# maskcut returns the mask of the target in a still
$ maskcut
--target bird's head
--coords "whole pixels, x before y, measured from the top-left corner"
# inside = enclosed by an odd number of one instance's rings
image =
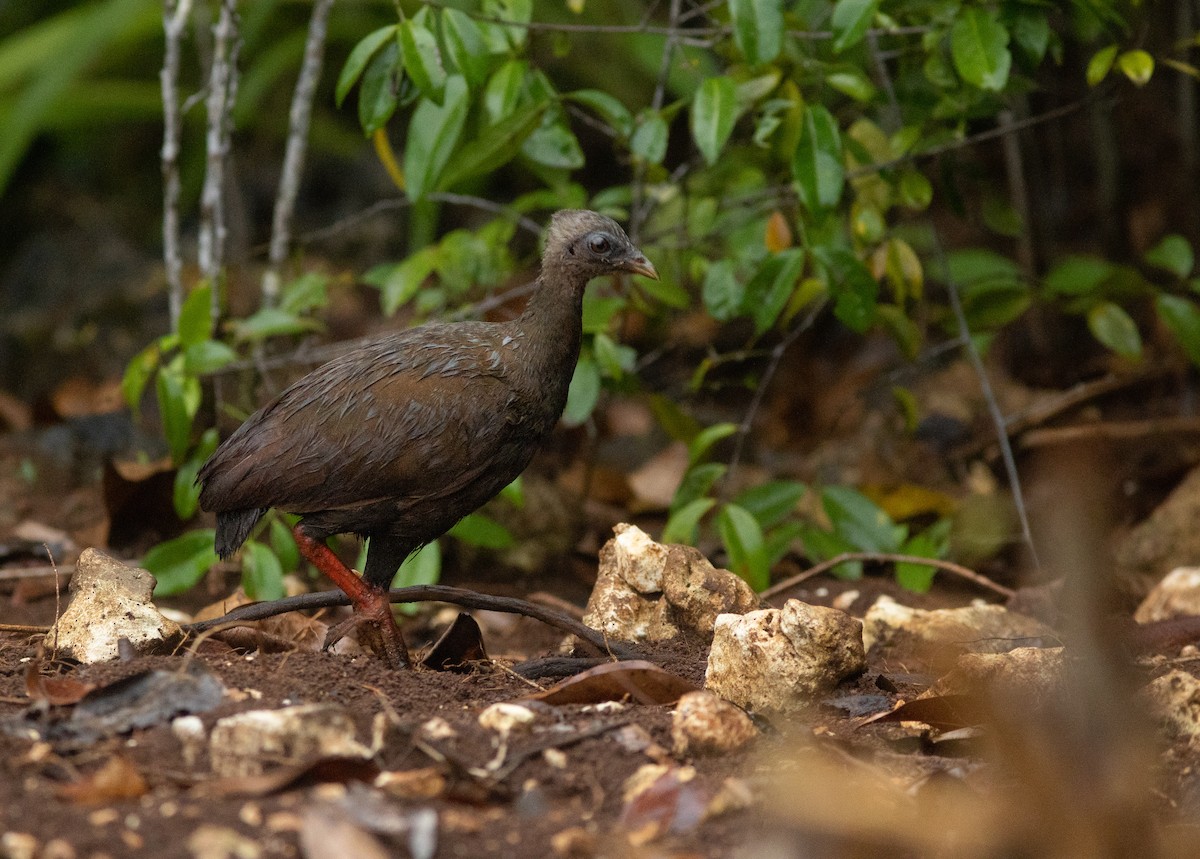
[[[543,259],[543,270],[555,270],[576,273],[588,279],[605,274],[624,271],[658,279],[655,268],[638,248],[634,246],[620,226],[610,218],[588,210],[562,210],[554,214],[549,227]]]

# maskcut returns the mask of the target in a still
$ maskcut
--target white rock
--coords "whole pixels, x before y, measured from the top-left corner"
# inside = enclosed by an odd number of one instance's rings
[[[516,704],[505,702],[500,702],[489,706],[482,711],[478,718],[478,723],[486,729],[505,735],[516,729],[528,728],[535,720],[535,714],[529,708]]]
[[[1135,611],[1134,620],[1139,623],[1145,623],[1164,620],[1182,616],[1200,615],[1200,567],[1178,567],[1173,570],[1154,586]]]
[[[780,609],[763,609],[743,615],[724,614],[718,617],[706,672],[705,688],[748,710],[785,712],[804,708],[846,678],[862,673],[866,666],[861,623],[842,612],[830,608],[808,605],[792,598]]]
[[[1177,669],[1152,681],[1144,690],[1166,733],[1171,737],[1196,741],[1200,736],[1200,680],[1185,671]]]
[[[1024,646],[1039,644],[1043,640],[1056,640],[1055,632],[1035,619],[1010,611],[999,605],[977,604],[960,608],[925,610],[908,607],[885,595],[879,597],[863,618],[863,638],[865,647],[869,650],[875,645],[888,646],[904,635],[917,641],[979,652],[1001,652]]]
[[[69,587],[70,600],[62,615],[47,634],[46,641],[57,644],[59,653],[84,663],[111,661],[118,658],[118,640],[125,637],[141,654],[165,650],[183,635],[179,625],[163,616],[150,601],[156,581],[149,572],[125,565],[94,549],[88,548],[81,554]]]
[[[662,591],[662,574],[666,563],[667,547],[654,541],[644,532],[635,526],[622,523],[615,527],[615,549],[614,560],[617,573],[624,582],[639,593],[646,594]]]
[[[1024,710],[1061,693],[1067,664],[1064,647],[1046,648],[1020,647],[1005,653],[967,653],[958,657],[955,669],[938,680],[932,691],[940,695],[953,694],[986,695],[1001,707],[1017,701]]]
[[[692,754],[722,754],[738,749],[757,736],[758,731],[753,722],[743,710],[708,691],[693,691],[681,696],[673,712],[671,733],[675,753],[680,756]]]
[[[346,708],[331,704],[305,704],[274,710],[255,710],[219,719],[211,733],[209,750],[213,770],[218,776],[241,777],[261,774],[268,765],[301,763],[324,757],[336,756],[369,758],[372,751],[357,741],[354,721]]]

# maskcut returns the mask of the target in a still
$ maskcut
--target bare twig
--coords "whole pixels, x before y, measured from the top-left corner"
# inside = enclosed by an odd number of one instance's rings
[[[1143,439],[1156,436],[1200,433],[1200,418],[1182,416],[1137,420],[1087,423],[1070,426],[1037,429],[1026,432],[1019,440],[1020,447],[1024,449],[1094,440],[1114,441]]]
[[[191,9],[191,0],[164,0],[163,23],[165,42],[163,67],[160,73],[163,108],[163,141],[161,151],[161,167],[164,181],[163,194],[163,255],[168,294],[169,315],[172,331],[177,327],[183,299],[179,204],[181,185],[178,164],[181,134],[181,116],[178,91],[181,41]]]
[[[1013,452],[1005,427],[1005,420],[994,394],[985,366],[972,338],[955,280],[950,275],[945,253],[935,228],[932,232],[935,251],[943,270],[947,272],[945,280],[947,292],[964,348],[978,377],[983,395],[993,422],[1013,497],[1014,504],[1022,527],[1022,533],[1035,568],[1040,569],[1040,563],[1033,539],[1027,511]]]
[[[843,563],[854,561],[888,563],[908,563],[929,566],[953,574],[1004,597],[1010,600],[1016,592],[971,569],[948,561],[894,553],[856,552],[846,552],[817,564],[805,571],[778,583],[760,593],[760,599],[766,601],[782,593]]]
[[[198,243],[198,258],[201,271],[212,287],[214,320],[218,316],[219,302],[218,280],[223,262],[227,228],[224,210],[225,167],[229,152],[229,137],[232,106],[236,89],[237,17],[234,0],[222,0],[217,23],[213,29],[214,40],[207,99],[206,168],[201,197],[201,218]]]
[[[49,578],[57,575],[72,576],[75,570],[75,565],[54,566],[50,565],[38,565],[40,566],[16,567],[5,569],[0,569],[0,581],[9,580],[15,580],[19,581],[30,579]]]
[[[277,302],[281,287],[281,268],[289,250],[295,206],[305,159],[315,89],[320,76],[326,39],[328,18],[334,0],[315,0],[309,25],[304,56],[291,103],[287,144],[274,211],[267,269],[263,276],[261,288],[263,306],[274,306]]]

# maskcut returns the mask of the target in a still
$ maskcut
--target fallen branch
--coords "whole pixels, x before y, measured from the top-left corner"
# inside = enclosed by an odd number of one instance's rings
[[[846,562],[855,561],[894,563],[910,563],[933,567],[939,570],[951,573],[1010,600],[1015,594],[1014,590],[999,584],[977,572],[966,567],[947,561],[903,554],[867,552],[849,552],[840,554],[816,565],[803,572],[778,583],[763,591],[759,596],[764,602],[799,584]]]

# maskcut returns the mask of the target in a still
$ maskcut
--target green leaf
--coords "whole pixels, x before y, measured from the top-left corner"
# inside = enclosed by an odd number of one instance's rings
[[[834,89],[863,104],[870,102],[875,96],[877,91],[875,87],[866,76],[856,69],[831,72],[826,78],[826,83]]]
[[[550,102],[545,101],[508,116],[489,128],[480,136],[466,144],[456,155],[438,182],[439,188],[451,188],[468,179],[490,173],[513,159],[530,136],[537,129]]]
[[[764,529],[770,528],[778,524],[795,511],[796,504],[808,491],[806,485],[794,481],[776,480],[764,483],[744,491],[735,500],[736,504],[751,513]]]
[[[1095,87],[1105,78],[1112,67],[1119,49],[1118,45],[1112,44],[1096,52],[1089,61],[1086,72],[1086,79],[1089,87]]]
[[[1172,332],[1191,362],[1200,368],[1200,309],[1191,301],[1182,297],[1166,294],[1161,294],[1156,297],[1155,304],[1159,317]]]
[[[207,283],[192,290],[185,300],[181,309],[177,329],[181,346],[185,347],[208,339],[212,336],[213,324],[211,313],[211,288]]]
[[[283,289],[279,306],[286,312],[301,314],[328,306],[328,292],[329,276],[319,272],[306,272],[288,283]]]
[[[1064,297],[1075,297],[1089,295],[1098,291],[1114,272],[1115,268],[1113,264],[1097,257],[1085,256],[1072,256],[1063,260],[1047,273],[1043,280],[1044,287],[1049,294]]]
[[[781,52],[784,27],[782,8],[782,0],[728,0],[733,24],[735,44],[750,65],[755,66],[773,61]]]
[[[264,307],[244,319],[231,322],[235,338],[240,341],[256,341],[276,336],[297,334],[320,329],[321,325],[317,320],[296,315],[275,307]]]
[[[623,296],[606,296],[591,292],[585,292],[583,302],[582,326],[584,334],[593,334],[607,330],[613,318],[627,307],[628,299]]]
[[[727,466],[721,463],[700,463],[689,468],[675,493],[669,509],[671,514],[676,513],[685,506],[708,494],[714,484],[727,472]]]
[[[949,544],[949,535],[953,522],[949,519],[943,519],[908,540],[901,548],[901,554],[937,559],[944,556]],[[897,583],[909,590],[923,594],[929,590],[936,572],[936,567],[908,562],[902,562],[896,564],[895,575]]]
[[[593,337],[593,350],[597,363],[601,370],[603,376],[612,379],[620,379],[633,372],[636,366],[637,352],[633,347],[615,342],[606,333],[600,332]]]
[[[295,538],[290,528],[281,519],[273,517],[270,521],[269,534],[270,544],[284,571],[294,571],[299,569],[301,558]]]
[[[714,445],[721,440],[730,436],[738,431],[738,426],[732,423],[724,422],[709,426],[695,435],[688,443],[689,466],[694,466],[703,460]]]
[[[709,498],[697,498],[684,505],[679,509],[671,513],[664,527],[661,537],[661,542],[665,544],[670,543],[689,545],[694,545],[697,540],[700,520],[715,506],[716,500]]]
[[[442,9],[442,32],[451,60],[470,85],[480,85],[487,77],[489,61],[488,54],[480,28],[467,14],[457,9],[447,7]]]
[[[732,320],[743,308],[745,291],[735,274],[735,262],[730,259],[721,259],[709,266],[701,290],[702,299],[706,310],[715,319],[722,322]]]
[[[151,343],[133,357],[126,368],[121,383],[121,390],[127,404],[136,412],[139,408],[141,399],[146,385],[158,367],[161,353],[158,343]]]
[[[215,428],[209,428],[202,436],[196,448],[187,459],[176,471],[173,488],[173,506],[178,517],[184,521],[191,519],[197,511],[200,488],[196,483],[196,477],[201,466],[215,451],[218,441],[218,436]]]
[[[397,106],[399,83],[396,76],[403,71],[400,61],[400,46],[394,41],[390,41],[371,58],[364,72],[358,98],[358,116],[365,135],[369,137],[384,126],[394,113]]]
[[[185,377],[180,369],[173,363],[164,367],[159,371],[156,382],[159,409],[165,436],[173,459],[177,464],[182,462],[189,446],[192,421],[198,404],[198,396],[191,396],[189,389],[194,385],[197,395],[199,391],[198,381],[193,377]],[[195,400],[196,407],[191,406]]]
[[[1139,358],[1142,351],[1142,341],[1137,326],[1127,312],[1114,302],[1104,301],[1091,308],[1087,315],[1088,327],[1099,342],[1125,358]]]
[[[442,566],[442,556],[439,543],[435,541],[424,546],[408,557],[399,568],[391,583],[391,587],[396,588],[420,585],[436,584],[439,579]],[[415,613],[416,605],[401,605],[400,611],[407,614]]]
[[[214,547],[215,533],[211,528],[189,532],[154,547],[143,556],[141,566],[153,574],[157,581],[154,593],[158,596],[168,596],[184,592],[194,586],[218,560]]]
[[[745,289],[743,311],[755,320],[755,334],[760,336],[772,327],[793,294],[804,268],[805,254],[802,248],[790,248],[766,258]]]
[[[841,196],[844,179],[841,139],[836,122],[827,109],[819,105],[805,106],[801,121],[800,135],[793,159],[793,172],[800,200],[809,211],[814,213],[836,205]]]
[[[554,169],[574,170],[583,166],[585,162],[584,154],[574,134],[561,119],[543,124],[537,128],[525,139],[520,148],[522,154],[536,163]]]
[[[365,282],[379,289],[381,293],[381,304],[385,315],[390,316],[415,296],[437,264],[438,252],[436,247],[430,246],[420,250],[401,262],[375,266],[362,277]]]
[[[469,104],[467,84],[461,75],[453,75],[446,79],[443,99],[440,105],[426,98],[419,102],[408,127],[407,144],[403,155],[408,197],[417,201],[429,190],[433,189],[454,152],[464,125]]]
[[[476,512],[467,515],[451,528],[447,534],[470,545],[495,550],[509,548],[515,544],[515,538],[505,526],[483,514]]]
[[[984,90],[998,92],[1004,88],[1008,80],[1012,58],[1008,46],[1010,36],[995,10],[964,5],[951,31],[951,55],[957,72],[967,83]]]
[[[1193,250],[1190,244],[1183,236],[1176,234],[1169,234],[1144,254],[1145,261],[1151,265],[1170,272],[1180,278],[1185,278],[1192,272],[1195,263]]]
[[[669,130],[667,122],[660,112],[648,111],[639,116],[637,126],[630,140],[630,150],[634,156],[649,164],[659,164],[665,156],[667,147]]]
[[[250,540],[245,543],[242,558],[242,584],[248,596],[254,600],[274,600],[284,597],[283,572],[281,562],[269,546],[255,540]]]
[[[533,4],[532,0],[483,0],[482,9],[485,16],[525,26],[531,22]],[[502,52],[510,49],[518,50],[524,47],[528,37],[528,28],[524,26],[495,26],[488,32],[495,33],[498,38],[503,38],[503,42],[490,46],[494,52]]]
[[[734,128],[738,115],[736,87],[732,79],[726,76],[706,78],[694,96],[691,113],[691,131],[696,144],[705,160],[710,166],[716,163]]]
[[[442,62],[440,52],[435,35],[421,20],[419,16],[413,16],[400,23],[398,34],[403,66],[413,83],[426,99],[435,103],[441,103],[448,78]],[[417,122],[414,115],[413,123]]]
[[[834,34],[833,51],[839,53],[856,44],[863,38],[880,5],[880,0],[837,0],[832,11],[831,25]]]
[[[362,75],[368,63],[382,47],[396,36],[397,25],[389,25],[373,31],[355,45],[341,71],[336,85],[335,96],[336,105],[340,108],[349,91]]]
[[[1144,50],[1136,49],[1124,52],[1117,58],[1116,65],[1127,78],[1136,85],[1140,87],[1148,83],[1152,76],[1155,64],[1152,56]]]
[[[491,76],[484,90],[483,102],[489,120],[493,125],[511,115],[516,109],[520,99],[528,69],[528,65],[525,61],[513,59],[505,63]]]
[[[625,105],[615,97],[604,91],[593,89],[584,89],[568,93],[565,98],[576,102],[593,111],[622,138],[628,138],[633,130],[633,116]]]
[[[828,486],[822,492],[823,506],[834,527],[834,532],[848,542],[855,550],[869,552],[897,552],[907,534],[907,528],[902,525],[896,525],[880,507],[856,490],[843,486]]]
[[[718,528],[727,551],[732,571],[746,580],[755,591],[763,591],[770,583],[770,567],[763,532],[755,518],[743,508],[735,504],[726,504],[717,516]]]
[[[237,356],[234,350],[223,342],[214,340],[206,340],[201,342],[191,344],[184,350],[185,366],[186,372],[193,375],[203,375],[214,372],[236,360]]]
[[[563,422],[568,426],[577,426],[585,422],[591,415],[598,401],[601,388],[601,377],[599,367],[593,356],[585,350],[580,356],[570,383],[567,402],[562,417]]]
[[[834,312],[837,318],[853,330],[863,332],[876,320],[878,283],[858,258],[849,249],[838,247],[818,247],[813,249],[813,255],[825,271],[829,280],[831,294],[834,300]]]
[[[842,536],[810,526],[802,528],[799,535],[803,542],[806,554],[814,560],[825,561],[844,553],[856,551],[857,547],[853,545]],[[863,563],[859,561],[845,561],[830,570],[831,574],[843,580],[857,580],[863,577]]]

